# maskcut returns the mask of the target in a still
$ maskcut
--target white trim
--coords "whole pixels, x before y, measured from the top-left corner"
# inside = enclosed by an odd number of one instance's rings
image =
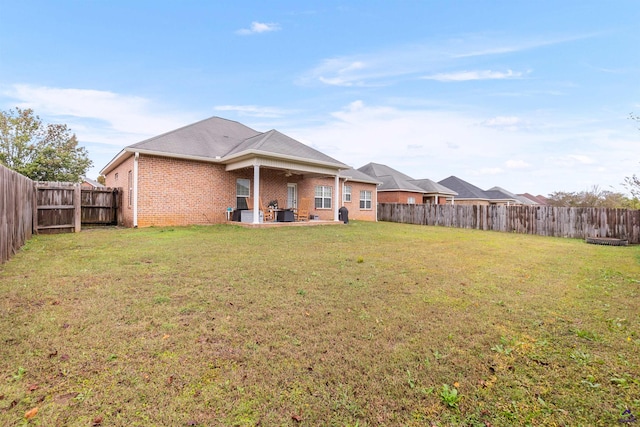
[[[138,172],[139,168],[138,164],[139,160],[139,152],[135,152],[134,155],[133,180],[133,227],[136,228],[138,227]]]
[[[260,204],[259,182],[260,180],[260,165],[255,163],[254,168],[254,188],[253,207],[252,205],[253,213],[253,224],[259,224],[259,220],[260,210],[259,212]]]
[[[334,211],[334,221],[338,222],[339,220],[339,207],[342,206],[341,197],[342,192],[341,192],[339,175],[335,175],[334,180],[334,186],[335,190],[334,201],[335,201],[333,209]]]

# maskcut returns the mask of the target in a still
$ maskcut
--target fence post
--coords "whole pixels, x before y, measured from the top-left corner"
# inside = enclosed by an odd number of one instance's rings
[[[82,212],[81,199],[81,184],[74,184],[74,195],[73,199],[74,209],[74,224],[75,232],[77,233],[81,231],[81,216]]]

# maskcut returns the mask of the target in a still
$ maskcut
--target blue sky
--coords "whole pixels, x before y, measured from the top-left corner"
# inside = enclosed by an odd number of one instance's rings
[[[0,110],[29,106],[46,122],[69,124],[95,164],[88,176],[93,178],[123,147],[214,115],[239,121],[259,131],[276,129],[356,168],[370,162],[383,163],[415,178],[443,179],[453,174],[484,189],[498,185],[516,193],[548,194],[554,191],[582,191],[597,185],[602,189],[621,191],[624,177],[640,172],[640,124],[628,119],[630,112],[640,113],[640,3],[635,0],[439,1],[218,1],[74,0],[24,1],[0,0]]]

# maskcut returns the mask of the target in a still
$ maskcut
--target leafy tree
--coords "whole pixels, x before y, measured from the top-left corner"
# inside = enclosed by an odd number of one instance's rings
[[[600,189],[597,185],[588,190],[577,192],[569,192],[559,191],[551,193],[547,198],[549,205],[561,207],[595,207],[618,208],[631,208],[634,202],[621,193]]]
[[[60,181],[79,182],[81,178],[92,165],[86,149],[78,146],[78,142],[76,137],[65,124],[50,124],[44,125],[38,116],[34,115],[33,110],[17,108],[14,110],[0,111],[0,163],[34,180],[43,181]]]
[[[625,178],[623,184],[626,189],[630,192],[634,199],[637,206],[640,198],[640,179],[636,174]],[[629,114],[629,119],[634,120],[640,123],[640,116],[633,113]]]

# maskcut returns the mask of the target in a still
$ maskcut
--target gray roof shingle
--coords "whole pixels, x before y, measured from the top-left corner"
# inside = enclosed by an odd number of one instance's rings
[[[195,123],[140,142],[129,146],[130,148],[168,154],[193,156],[207,158],[222,157],[246,139],[259,134],[260,133],[238,122],[216,117],[212,117]]]

